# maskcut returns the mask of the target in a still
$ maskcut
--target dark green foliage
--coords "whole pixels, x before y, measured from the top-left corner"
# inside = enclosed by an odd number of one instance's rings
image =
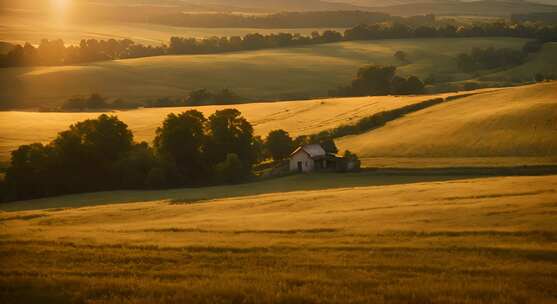
[[[407,54],[405,52],[398,50],[400,51],[395,52],[393,56],[394,56],[394,58],[401,62],[406,63],[407,61]]]
[[[150,189],[158,189],[163,188],[169,184],[167,179],[167,175],[165,169],[156,167],[151,169],[148,174],[145,181],[145,186]]]
[[[412,76],[405,78],[399,76],[395,76],[397,67],[391,66],[370,65],[359,69],[356,77],[348,87],[341,87],[335,90],[330,90],[329,95],[334,96],[367,96],[386,95],[393,94],[397,95],[420,94],[424,92],[424,83],[416,77]]]
[[[540,51],[543,46],[543,42],[542,42],[538,40],[533,40],[525,43],[522,49],[522,52],[526,54],[532,53],[536,53]]]
[[[281,129],[277,130],[274,130],[269,133],[265,142],[265,148],[269,153],[273,160],[277,161],[285,159],[289,157],[293,150],[294,146],[293,140],[287,132]]]
[[[383,111],[370,116],[365,117],[361,119],[353,125],[342,125],[332,129],[324,131],[309,137],[309,143],[319,143],[330,153],[336,153],[335,149],[326,149],[327,143],[323,141],[324,139],[328,140],[345,136],[359,134],[384,126],[388,122],[397,119],[409,113],[413,112],[448,101],[456,99],[456,97],[444,99],[442,98],[433,99],[387,111]],[[462,95],[457,98],[468,96],[464,94]],[[303,141],[302,137],[299,141]]]
[[[85,98],[78,97],[69,99],[61,105],[62,110],[69,111],[78,111],[93,110],[97,110],[106,109],[112,107],[107,103],[107,99],[99,94],[93,92],[89,97]]]
[[[243,180],[247,176],[239,174],[240,172],[244,172],[243,164],[238,155],[233,153],[226,154],[225,160],[217,164],[215,168],[215,173],[217,181],[221,183],[237,183]]]
[[[47,65],[61,65],[95,61],[145,57],[172,54],[205,54],[258,49],[284,47],[345,41],[405,38],[464,37],[515,37],[536,39],[542,42],[557,41],[557,27],[529,23],[507,24],[499,21],[491,23],[467,25],[456,28],[452,25],[440,23],[434,26],[424,24],[423,18],[427,23],[435,23],[435,18],[431,16],[410,17],[406,18],[392,17],[387,18],[382,14],[362,12],[307,12],[305,13],[284,13],[260,17],[238,15],[234,14],[225,16],[225,18],[239,19],[247,25],[262,18],[273,24],[283,17],[305,23],[309,21],[303,14],[315,14],[322,18],[328,14],[334,14],[325,20],[326,23],[336,22],[335,14],[341,15],[338,27],[348,27],[358,20],[368,20],[359,16],[369,14],[375,22],[362,21],[356,26],[347,30],[343,34],[328,30],[320,34],[316,32],[309,36],[304,36],[297,34],[283,33],[263,35],[256,33],[248,34],[243,37],[213,37],[201,39],[178,37],[171,37],[168,46],[153,47],[137,44],[128,39],[118,40],[98,40],[94,39],[82,40],[79,46],[65,46],[61,40],[43,40],[38,48],[28,43],[14,46],[7,54],[0,54],[0,67]],[[204,15],[178,13],[174,16],[161,17],[163,23],[199,22],[199,17]],[[213,20],[212,25],[219,23],[213,19],[222,17],[213,14],[206,20]],[[395,22],[383,23],[385,18]],[[346,19],[351,14],[355,17]],[[292,26],[291,20],[288,26]]]
[[[484,49],[478,48],[472,49],[470,53],[462,53],[457,56],[457,64],[459,69],[464,72],[473,72],[479,70],[500,68],[505,67],[509,67],[521,64],[525,61],[526,55],[524,52],[507,48],[496,49],[492,47]]]
[[[7,195],[10,199],[26,199],[59,194],[110,189],[122,187],[124,183],[120,170],[142,174],[138,168],[142,168],[134,162],[134,154],[133,136],[125,124],[113,116],[101,115],[97,119],[84,121],[71,126],[69,130],[59,133],[58,137],[48,145],[36,144],[22,146],[12,152],[11,164],[6,173],[6,183],[9,188]],[[125,167],[132,164],[135,170]]]
[[[259,138],[254,138],[252,125],[235,108],[215,112],[207,120],[201,112],[193,110],[178,114],[170,114],[157,130],[153,149],[146,143],[134,144],[132,132],[116,116],[101,115],[96,119],[87,120],[74,124],[67,130],[59,133],[56,139],[47,145],[40,144],[24,145],[12,152],[11,162],[6,171],[5,181],[0,181],[0,201],[29,199],[62,194],[121,189],[138,189],[143,188],[154,189],[193,185],[198,186],[216,183],[237,183],[250,177],[253,164],[262,158],[263,141]]]
[[[135,144],[129,152],[122,158],[115,163],[113,167],[114,185],[118,185],[118,188],[135,189],[144,188],[153,167],[158,164],[152,150],[147,143],[144,142],[139,144]]]
[[[254,144],[253,135],[253,128],[249,122],[244,118],[238,110],[234,109],[226,109],[217,111],[208,118],[208,138],[206,151],[206,155],[210,163],[219,163],[225,160],[228,154],[236,154],[239,158],[242,164],[242,171],[237,173],[241,176],[247,176],[251,174],[251,169],[257,158],[258,153]]]
[[[175,164],[177,169],[184,180],[186,184],[196,184],[207,179],[209,169],[205,162],[204,151],[207,140],[205,132],[205,127],[206,119],[202,113],[196,110],[192,110],[179,114],[169,114],[163,123],[163,126],[157,129],[154,142],[154,146],[158,154],[162,158]]]
[[[320,140],[319,143],[321,146],[327,153],[334,154],[338,153],[338,149],[332,137],[327,137]]]
[[[232,91],[228,89],[224,89],[215,93],[209,91],[205,89],[201,89],[192,91],[184,103],[189,106],[210,105],[220,105],[231,104],[239,102],[243,100],[243,98]]]

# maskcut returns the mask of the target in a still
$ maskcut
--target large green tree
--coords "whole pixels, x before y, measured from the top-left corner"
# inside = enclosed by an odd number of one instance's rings
[[[281,129],[277,130],[274,130],[269,133],[265,142],[265,147],[268,151],[271,156],[274,160],[282,160],[288,157],[292,151],[294,145],[293,141],[288,132]]]
[[[226,109],[217,111],[209,117],[208,123],[209,137],[207,148],[207,156],[210,162],[214,164],[222,162],[226,160],[228,154],[236,154],[242,163],[242,172],[237,173],[241,175],[246,175],[250,174],[253,165],[257,158],[256,144],[254,144],[253,129],[251,125],[241,114],[237,109]]]
[[[207,138],[205,130],[206,119],[202,113],[196,110],[190,110],[186,112],[178,114],[169,114],[163,123],[162,127],[158,128],[156,132],[156,137],[154,141],[154,145],[158,155],[166,161],[175,164],[177,170],[185,183],[192,184],[197,184],[205,182],[208,177],[208,166],[205,161],[205,146],[207,142]]]

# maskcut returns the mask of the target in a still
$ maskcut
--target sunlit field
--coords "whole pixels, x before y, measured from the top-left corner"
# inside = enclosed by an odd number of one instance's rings
[[[256,135],[267,135],[269,131],[282,128],[288,131],[294,136],[314,133],[354,121],[360,118],[382,111],[392,109],[437,97],[451,96],[455,94],[441,94],[432,96],[370,97],[310,100],[267,103],[254,103],[223,106],[181,107],[177,108],[153,108],[111,112],[127,124],[134,133],[137,141],[152,141],[155,135],[156,128],[161,126],[162,122],[169,113],[177,113],[186,111],[193,108],[200,110],[207,116],[220,109],[229,108],[237,108],[253,124]],[[101,113],[45,113],[8,111],[0,113],[0,159],[7,159],[11,150],[15,149],[20,145],[35,142],[47,142],[51,140],[61,131],[67,128],[73,123],[90,118],[96,118]]]
[[[429,167],[478,166],[482,167],[499,166],[544,165],[557,164],[557,106],[555,98],[557,91],[557,82],[539,84],[510,88],[477,90],[473,96],[451,101],[410,114],[389,123],[383,127],[360,135],[343,137],[335,140],[341,151],[348,150],[356,152],[362,159],[364,167]],[[285,129],[293,136],[313,134],[345,124],[353,124],[361,118],[380,112],[438,97],[445,97],[459,94],[447,94],[418,96],[345,98],[268,103],[256,103],[227,106],[207,106],[195,108],[209,115],[219,109],[231,107],[238,108],[254,126],[256,135],[266,136],[270,130]],[[0,160],[8,161],[10,151],[21,145],[36,142],[48,142],[71,124],[85,119],[97,117],[100,113],[47,113],[25,112],[0,112],[0,129],[4,130],[0,136]],[[166,114],[185,111],[191,108],[155,108],[112,112],[130,126],[138,141],[152,142],[156,128],[160,126]]]
[[[389,123],[384,127],[357,136],[348,136],[337,141],[339,147],[348,149],[366,157],[467,157],[490,156],[540,156],[557,157],[557,82],[546,83],[487,92],[449,102],[407,115],[407,116]]]
[[[81,39],[98,39],[102,40],[113,39],[131,39],[137,43],[156,46],[163,44],[168,44],[171,36],[202,38],[217,36],[243,36],[250,33],[258,33],[265,34],[282,32],[297,33],[308,35],[315,31],[323,31],[324,29],[303,28],[285,29],[226,28],[186,28],[143,23],[110,22],[80,23],[75,22],[58,24],[47,18],[32,18],[24,16],[0,15],[0,40],[16,44],[22,44],[26,42],[37,44],[43,39],[62,39],[67,44],[79,45]],[[333,29],[341,32],[345,29]]]
[[[349,83],[359,68],[367,64],[397,65],[401,75],[416,75],[423,79],[433,75],[438,78],[449,77],[451,81],[478,80],[479,75],[486,77],[494,72],[501,73],[494,83],[502,84],[518,81],[531,81],[536,73],[557,69],[557,63],[553,61],[546,62],[542,71],[537,70],[536,65],[518,77],[499,71],[487,71],[484,75],[459,73],[455,58],[460,53],[469,51],[475,47],[488,47],[521,49],[526,40],[514,38],[461,38],[457,39],[405,39],[359,42],[347,42],[290,48],[207,55],[165,56],[103,62],[72,66],[52,67],[10,68],[0,69],[0,98],[4,104],[13,104],[23,107],[34,107],[58,105],[71,97],[99,93],[110,98],[122,98],[129,101],[142,101],[165,97],[185,97],[193,90],[203,88],[214,90],[228,88],[248,99],[280,99],[291,100],[315,96],[326,96],[329,90]],[[541,52],[532,56],[525,65],[532,65],[539,56],[555,57],[555,44],[547,44]],[[398,49],[407,52],[409,63],[401,63],[392,56]],[[486,83],[493,83],[493,78]]]
[[[96,194],[99,201],[113,201],[116,196],[129,203],[93,207],[91,194],[5,205],[3,209],[18,208],[36,210],[0,213],[2,232],[0,239],[1,266],[0,299],[3,303],[39,302],[68,303],[95,302],[155,303],[160,302],[208,303],[364,303],[552,303],[556,302],[557,258],[555,215],[557,211],[557,177],[502,177],[414,183],[375,187],[369,175],[350,174],[346,175],[329,174],[280,179],[243,188],[243,193],[228,192],[233,187],[215,187],[205,197],[201,191],[187,190],[168,192],[127,192]],[[326,184],[330,189],[296,191],[313,180],[314,185]],[[67,208],[69,202],[78,205],[89,201],[89,207]],[[267,186],[267,191],[256,192]]]

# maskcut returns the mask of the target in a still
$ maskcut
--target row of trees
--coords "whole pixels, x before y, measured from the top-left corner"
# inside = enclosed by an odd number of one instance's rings
[[[37,48],[29,43],[15,46],[6,54],[0,55],[0,67],[47,65],[60,65],[105,60],[145,57],[172,54],[203,54],[305,45],[336,42],[340,41],[409,38],[460,37],[478,37],[495,36],[536,38],[543,42],[552,41],[557,41],[557,27],[552,27],[536,25],[508,24],[499,22],[470,26],[460,26],[444,25],[439,27],[422,25],[416,26],[400,22],[393,23],[378,23],[370,25],[362,25],[346,30],[344,34],[334,31],[314,32],[309,37],[298,34],[284,33],[262,35],[258,33],[250,34],[240,37],[212,37],[203,39],[176,37],[171,38],[168,46],[164,45],[156,47],[137,44],[128,39],[118,40],[113,39],[100,41],[95,39],[82,40],[79,46],[65,46],[62,40],[42,40]]]
[[[244,28],[320,28],[324,27],[333,28],[347,28],[364,23],[373,23],[397,20],[404,20],[404,18],[391,16],[383,13],[359,11],[315,11],[311,12],[284,12],[272,14],[251,15],[247,14],[217,13],[179,13],[163,15],[152,18],[151,22],[168,25],[188,27],[204,27],[229,28],[233,27]]]
[[[61,105],[60,109],[64,111],[90,111],[110,109],[130,109],[137,108],[142,106],[147,107],[171,107],[190,106],[213,105],[224,105],[236,103],[247,100],[234,92],[228,89],[213,92],[206,89],[193,90],[186,98],[175,98],[165,97],[147,101],[143,103],[126,101],[122,99],[118,99],[111,101],[107,98],[97,93],[94,93],[86,97],[74,97],[67,100]]]
[[[459,69],[464,72],[471,72],[479,70],[514,66],[522,64],[526,59],[527,53],[519,50],[515,50],[508,48],[504,48],[496,49],[492,47],[483,49],[481,48],[474,48],[468,53],[462,53],[457,56],[457,64]]]
[[[350,85],[331,90],[329,91],[329,95],[335,97],[367,96],[386,95],[401,95],[420,94],[424,92],[424,84],[419,78],[412,76],[406,78],[396,75],[396,67],[392,66],[370,65],[359,69],[355,78]]]
[[[21,146],[13,152],[4,181],[0,181],[0,201],[22,200],[63,194],[120,189],[160,188],[186,186],[198,186],[241,182],[251,178],[253,165],[267,158],[281,160],[287,157],[296,145],[319,141],[331,152],[338,152],[331,138],[301,136],[294,140],[283,130],[272,131],[265,140],[254,136],[252,125],[235,109],[224,109],[206,117],[200,111],[192,110],[178,114],[170,114],[158,129],[152,146],[144,142],[136,143],[127,125],[114,116],[102,115],[97,118],[76,123],[67,130],[59,133],[53,141],[46,145],[38,143]]]

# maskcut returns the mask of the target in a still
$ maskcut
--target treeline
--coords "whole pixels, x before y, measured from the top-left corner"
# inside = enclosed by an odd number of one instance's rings
[[[248,34],[243,37],[238,36],[228,37],[213,37],[201,39],[177,37],[171,37],[169,44],[156,47],[137,44],[128,39],[118,40],[113,39],[100,41],[95,39],[82,40],[79,46],[65,46],[62,40],[49,41],[43,39],[38,47],[28,44],[14,46],[12,50],[6,54],[0,55],[0,67],[32,66],[41,65],[62,65],[96,61],[144,57],[174,54],[207,54],[260,49],[286,47],[344,41],[409,38],[490,37],[517,37],[537,39],[542,42],[557,41],[557,27],[542,26],[538,25],[510,24],[499,22],[457,27],[450,25],[436,26],[416,25],[397,22],[392,23],[378,23],[370,25],[360,25],[347,30],[343,33],[329,30],[321,33],[315,32],[308,36],[298,34],[284,33],[263,35],[258,33]]]
[[[511,24],[503,22],[494,22],[492,23],[484,23],[466,26],[443,25],[441,26],[415,26],[402,23],[384,24],[360,25],[345,31],[344,36],[344,40],[365,40],[386,39],[409,38],[454,38],[477,37],[512,37],[538,39],[543,42],[557,41],[557,27],[534,24]]]
[[[331,90],[329,92],[329,96],[334,97],[376,96],[381,95],[402,95],[419,94],[424,93],[424,83],[418,78],[414,76],[404,77],[396,75],[396,67],[392,66],[370,65],[359,69],[355,78],[350,85]]]
[[[473,72],[478,70],[508,67],[519,65],[525,62],[527,55],[527,53],[520,50],[515,50],[508,48],[502,48],[498,49],[491,47],[483,49],[481,48],[474,48],[468,53],[462,53],[457,56],[457,65],[460,70],[464,72]]]
[[[98,93],[94,93],[86,97],[74,97],[67,100],[63,103],[59,109],[65,111],[91,111],[113,109],[118,109],[122,110],[129,109],[133,109],[141,107],[174,107],[191,106],[214,105],[223,105],[234,104],[243,101],[247,101],[247,99],[240,96],[234,92],[228,89],[224,89],[219,91],[213,92],[206,89],[193,90],[186,98],[176,98],[164,97],[153,100],[148,100],[142,103],[127,101],[123,99],[117,99],[112,101]],[[58,110],[56,109],[44,109],[47,110]]]
[[[525,42],[521,50],[517,50],[508,48],[501,48],[497,49],[492,47],[485,48],[473,48],[470,52],[458,54],[456,59],[458,68],[464,72],[472,72],[485,69],[491,69],[516,66],[524,63],[530,53],[537,53],[543,48],[543,42],[536,40]]]
[[[549,24],[557,24],[557,12],[539,12],[537,13],[519,14],[515,14],[511,15],[511,21],[514,23],[535,22],[539,22]]]
[[[254,135],[252,126],[237,109],[223,109],[207,117],[197,110],[191,110],[178,114],[169,114],[158,129],[152,146],[145,142],[137,143],[127,125],[114,116],[101,115],[96,119],[86,120],[72,125],[69,129],[59,133],[55,139],[46,145],[38,143],[21,146],[11,154],[11,161],[6,171],[5,179],[0,181],[0,201],[13,201],[65,194],[122,189],[154,189],[189,186],[200,186],[243,182],[253,177],[253,165],[269,158],[281,160],[287,157],[295,145],[311,143],[320,143],[330,152],[334,153],[338,151],[331,138],[301,136],[293,140],[282,130],[272,131],[266,140]]]
[[[223,28],[332,28],[349,28],[357,25],[399,20],[404,20],[400,17],[394,17],[383,13],[359,11],[316,11],[312,12],[286,12],[271,14],[259,15],[221,13],[180,13],[158,16],[151,19],[152,23],[186,27]]]

